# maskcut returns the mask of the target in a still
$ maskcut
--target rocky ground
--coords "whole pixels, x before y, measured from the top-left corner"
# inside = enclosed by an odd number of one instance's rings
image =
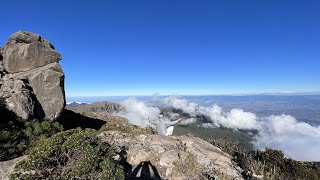
[[[231,161],[232,157],[211,144],[197,137],[190,137],[184,136],[172,137],[153,134],[147,134],[133,135],[129,133],[125,133],[118,131],[105,131],[98,136],[104,141],[112,144],[117,147],[119,152],[130,166],[131,172],[129,176],[156,177],[157,173],[162,179],[205,179],[209,178],[220,179],[242,179],[240,168]],[[142,168],[146,163],[149,166],[153,167],[153,170],[149,172]],[[134,173],[138,172],[140,167],[140,173]]]

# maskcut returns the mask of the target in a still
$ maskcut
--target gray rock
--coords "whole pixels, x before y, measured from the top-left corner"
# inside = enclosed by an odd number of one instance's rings
[[[234,163],[231,156],[225,153],[217,147],[199,138],[183,136],[172,137],[159,135],[150,135],[145,134],[137,135],[115,131],[105,131],[98,135],[102,141],[105,141],[119,148],[118,151],[133,168],[133,169],[138,171],[137,167],[143,163],[150,163],[155,167],[162,179],[174,179],[172,180],[181,179],[208,179],[203,176],[213,179],[243,179],[240,172],[242,172],[241,168]],[[134,173],[130,175],[134,178],[142,176]]]
[[[64,80],[64,75],[63,71],[61,67],[58,63],[52,63],[42,67],[31,70],[31,71],[12,74],[12,78],[16,80],[17,79],[26,79],[30,86],[34,95],[35,108],[33,112],[36,118],[40,118],[40,119],[44,118],[53,120],[57,118],[65,107],[65,103]],[[5,89],[11,90],[4,85],[4,91],[9,91]],[[16,88],[13,88],[13,91],[16,91]],[[19,114],[15,111],[14,111],[17,115]]]
[[[4,48],[0,48],[0,79],[4,76],[5,72],[4,73],[3,60],[3,51],[2,53],[3,49]],[[1,89],[1,85],[0,87]]]
[[[30,87],[27,83],[22,80],[19,79],[15,80],[12,79],[5,81],[2,94],[2,97],[7,97],[6,100],[5,99],[8,109],[16,113],[16,115],[24,119],[29,119],[34,117],[35,98],[33,92],[32,92]]]
[[[2,80],[2,84],[0,94],[1,97],[5,98],[9,98],[14,92],[14,81],[12,77],[13,76],[8,75],[4,76],[1,80]]]
[[[58,63],[53,63],[37,69],[32,71],[27,74],[29,81],[37,100],[41,105],[41,109],[37,108],[37,117],[42,117],[53,120],[59,117],[60,114],[64,108],[66,103],[65,101],[64,80],[64,75],[63,71],[61,67]]]
[[[5,161],[0,161],[0,179],[3,180],[8,180],[11,173],[13,172],[16,165],[18,163],[28,158],[26,157],[28,156],[22,156],[11,160]]]
[[[11,36],[5,46],[0,49],[0,54],[3,50],[3,56],[4,68],[1,72],[1,60],[0,63],[0,70],[1,74],[0,83],[0,97],[4,97],[8,109],[14,112],[18,116],[24,119],[28,119],[33,118],[42,119],[44,118],[54,120],[58,118],[65,106],[64,75],[62,68],[57,62],[61,59],[61,55],[57,52],[54,49],[50,42],[44,39],[40,36],[29,32],[19,31]]]
[[[14,73],[31,70],[61,60],[61,56],[58,52],[54,50],[54,47],[50,43],[50,42],[38,35],[28,32],[23,31],[19,31],[14,34],[10,37],[8,41],[3,48],[3,57],[4,57],[3,61],[4,69],[10,73]]]

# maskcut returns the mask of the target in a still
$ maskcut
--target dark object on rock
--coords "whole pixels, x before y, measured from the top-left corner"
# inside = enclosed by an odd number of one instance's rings
[[[140,180],[160,180],[161,178],[155,166],[152,165],[150,161],[143,161],[145,162],[140,162],[140,164],[135,168],[131,174],[128,179],[135,180],[139,179]]]
[[[65,109],[61,114],[61,115],[56,121],[58,122],[67,130],[79,127],[85,129],[85,128],[89,128],[99,130],[106,122],[102,120],[85,116],[81,114],[75,112],[71,110]]]
[[[58,63],[62,56],[56,51],[49,41],[36,34],[30,32],[20,31],[12,35],[4,46],[0,50],[0,97],[5,98],[7,108],[12,111],[18,116],[24,119],[32,119],[30,118],[44,119],[56,120],[60,115],[65,106],[64,75],[62,68]]]

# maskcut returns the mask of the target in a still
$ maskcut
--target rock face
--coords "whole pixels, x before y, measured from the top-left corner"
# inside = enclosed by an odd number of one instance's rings
[[[58,62],[61,58],[61,56],[47,40],[36,34],[23,31],[19,31],[11,36],[5,46],[0,49],[0,96],[5,99],[8,109],[14,112],[18,116],[24,119],[37,118],[41,119],[44,118],[53,120],[57,118],[65,107],[64,74],[62,69]]]
[[[4,55],[3,64],[5,69],[10,73],[15,73],[24,71],[28,71],[61,60],[61,55],[57,52],[54,49],[50,42],[38,35],[28,32],[21,31],[12,35],[9,39],[5,45],[3,49],[3,57]]]
[[[26,156],[22,156],[8,161],[1,161],[0,164],[0,179],[3,180],[9,180],[9,177],[12,172],[13,172],[16,165],[18,163],[26,159],[28,157]]]
[[[213,145],[197,137],[188,137],[186,136],[172,137],[157,135],[136,135],[124,133],[117,131],[105,131],[98,136],[103,140],[119,147],[119,152],[132,167],[129,171],[129,177],[143,177],[151,179],[182,179],[180,180],[189,179],[242,179],[241,170],[237,165],[233,163],[231,159],[232,157]],[[146,175],[143,169],[152,169],[152,172],[148,171]]]

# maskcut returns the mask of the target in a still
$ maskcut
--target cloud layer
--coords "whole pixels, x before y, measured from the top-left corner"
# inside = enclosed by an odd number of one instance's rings
[[[123,117],[128,119],[129,123],[143,127],[151,126],[151,125],[149,121],[158,119],[158,118],[160,114],[160,109],[157,107],[151,107],[146,105],[145,103],[134,98],[129,98],[119,103],[124,107],[125,111],[121,111],[114,114],[115,115]]]
[[[178,119],[176,118],[180,115],[176,113],[171,113],[161,114],[161,112],[159,108],[146,105],[144,102],[140,101],[135,98],[129,98],[119,103],[124,107],[124,111],[116,112],[112,115],[120,116],[125,118],[128,119],[129,123],[143,127],[145,127],[149,126],[155,128],[159,134],[165,134],[168,127],[174,124],[174,121]],[[187,119],[182,121],[181,123],[184,124],[188,124],[193,123],[197,120],[195,119]]]
[[[181,123],[185,125],[194,123],[197,121],[196,116],[200,115],[208,117],[209,123],[203,123],[202,127],[210,128],[219,127],[224,127],[239,130],[257,130],[258,134],[254,137],[254,141],[253,143],[255,148],[263,148],[267,147],[282,150],[286,156],[297,160],[312,161],[320,161],[320,126],[316,127],[304,122],[298,122],[293,116],[287,115],[274,115],[267,117],[257,117],[254,113],[248,112],[238,108],[231,109],[230,111],[224,111],[221,107],[216,104],[209,106],[201,106],[196,103],[190,102],[185,99],[172,96],[164,99],[164,103],[168,106],[182,111],[189,114],[192,118],[183,119]],[[116,113],[116,115],[124,117],[128,119],[130,123],[143,127],[152,126],[149,121],[159,121],[160,109],[157,107],[148,106],[144,103],[134,98],[130,98],[119,103],[127,110]],[[169,113],[161,120],[171,121],[177,118],[178,114],[174,113]]]
[[[169,97],[164,100],[168,106],[178,109],[193,116],[198,115],[203,115],[209,117],[210,123],[205,123],[201,126],[208,128],[217,127],[225,127],[234,129],[253,130],[258,130],[258,134],[254,138],[254,148],[263,148],[267,147],[282,150],[286,156],[297,160],[312,161],[320,161],[320,126],[316,127],[304,122],[299,122],[293,117],[289,115],[272,115],[268,117],[258,117],[253,113],[244,111],[236,108],[226,112],[219,106],[215,104],[211,106],[199,106],[198,104],[189,102],[187,100],[174,97]]]
[[[256,129],[258,126],[257,118],[255,114],[249,112],[245,112],[241,109],[232,109],[232,110],[228,112],[224,112],[221,107],[215,104],[211,106],[208,107],[204,106],[199,106],[199,105],[195,103],[189,102],[185,99],[181,99],[176,97],[170,96],[172,97],[169,97],[164,100],[167,105],[173,108],[181,110],[186,113],[190,114],[193,118],[197,115],[201,115],[209,117],[209,119],[212,123],[213,128],[214,127],[219,127],[221,126],[234,129]]]
[[[261,122],[261,127],[258,134],[255,138],[254,145],[256,148],[265,147],[269,147],[282,150],[286,156],[290,157],[297,160],[312,161],[320,161],[320,126],[316,127],[304,122],[299,122],[293,117],[289,115],[281,115],[275,116],[273,115],[263,119],[265,120]]]

